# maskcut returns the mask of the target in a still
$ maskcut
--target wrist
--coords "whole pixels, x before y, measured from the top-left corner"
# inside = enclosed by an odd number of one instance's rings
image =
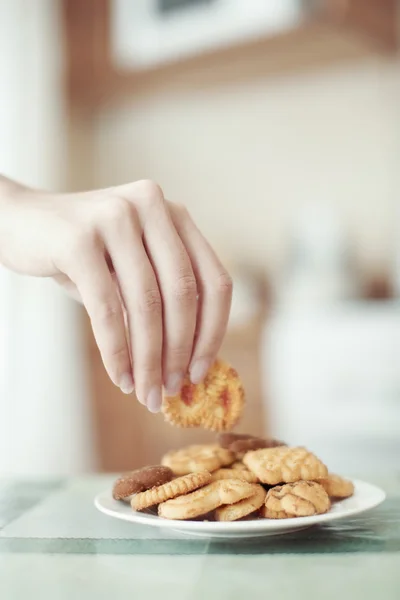
[[[18,195],[23,193],[26,189],[21,185],[1,175],[0,176],[0,208],[8,206],[14,202]]]
[[[21,185],[1,175],[0,176],[0,265],[7,266],[12,265],[12,255],[15,251],[15,244],[19,234],[21,221],[19,208],[21,205],[20,199],[25,195],[27,190]]]

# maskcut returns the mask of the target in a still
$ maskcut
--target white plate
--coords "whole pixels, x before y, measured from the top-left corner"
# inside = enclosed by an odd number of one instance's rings
[[[356,515],[371,509],[382,503],[385,499],[386,495],[384,491],[374,485],[354,479],[355,492],[352,497],[333,504],[331,509],[328,513],[311,517],[306,517],[278,520],[261,519],[232,522],[182,521],[167,520],[159,517],[153,512],[149,511],[138,512],[133,510],[128,503],[115,501],[109,491],[102,492],[95,499],[95,505],[98,510],[112,517],[131,522],[167,530],[177,531],[188,535],[215,538],[244,538],[268,536],[288,533],[307,528],[317,524],[326,523]]]

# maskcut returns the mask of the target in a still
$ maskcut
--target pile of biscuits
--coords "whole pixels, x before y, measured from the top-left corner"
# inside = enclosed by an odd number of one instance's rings
[[[190,446],[179,450],[169,452],[163,456],[160,465],[145,467],[124,475],[115,482],[113,490],[114,499],[130,502],[134,510],[156,509],[161,518],[182,520],[197,519],[223,521],[234,521],[245,518],[257,518],[278,519],[317,515],[329,511],[332,501],[350,497],[354,491],[352,482],[328,472],[327,468],[319,458],[303,447],[290,447],[279,441],[242,434],[224,433],[219,435],[216,443]]]
[[[181,520],[196,519],[224,521],[234,521],[245,518],[261,518],[278,519],[316,515],[329,511],[332,501],[349,497],[354,493],[353,483],[331,473],[320,459],[303,447],[291,447],[278,440],[260,438],[246,434],[220,433],[216,443],[196,445],[169,452],[163,456],[160,465],[145,467],[124,475],[115,482],[113,490],[113,499],[130,502],[133,509],[139,511],[156,509],[161,518]],[[236,425],[243,411],[245,400],[244,390],[237,372],[218,358],[201,384],[193,385],[187,377],[178,396],[163,398],[162,411],[167,422],[181,427],[202,427],[213,431],[228,432]]]

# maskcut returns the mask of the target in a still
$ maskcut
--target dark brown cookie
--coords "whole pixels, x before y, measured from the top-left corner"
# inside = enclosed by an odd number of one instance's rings
[[[282,446],[286,446],[286,444],[278,440],[273,439],[255,438],[256,437],[246,439],[238,440],[230,444],[229,450],[233,452],[238,454],[248,452],[246,451],[256,450],[264,448],[272,448]]]
[[[218,442],[220,446],[233,452],[238,454],[253,450],[264,448],[270,448],[287,445],[285,443],[278,440],[273,439],[261,438],[248,434],[225,433],[218,436]]]
[[[226,449],[230,449],[232,443],[242,440],[254,439],[254,436],[247,434],[240,434],[232,433],[226,432],[228,433],[223,433],[218,436],[218,442],[221,447]]]
[[[116,500],[121,500],[126,499],[136,493],[143,492],[171,481],[174,477],[174,473],[169,467],[159,465],[155,466],[149,466],[126,473],[116,480],[113,489],[113,498]]]

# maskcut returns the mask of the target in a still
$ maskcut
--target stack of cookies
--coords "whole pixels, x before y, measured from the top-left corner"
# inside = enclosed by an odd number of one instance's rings
[[[156,508],[161,518],[184,520],[202,518],[206,520],[233,521],[245,518],[259,518],[278,519],[317,515],[329,511],[332,501],[349,497],[354,493],[353,484],[339,476],[328,473],[328,469],[319,458],[303,447],[290,447],[279,441],[255,437],[250,435],[226,433],[219,435],[216,443],[190,446],[179,450],[169,452],[162,457],[161,465],[142,468],[125,475],[115,482],[113,495],[116,500],[130,501],[132,508],[139,511]]]

